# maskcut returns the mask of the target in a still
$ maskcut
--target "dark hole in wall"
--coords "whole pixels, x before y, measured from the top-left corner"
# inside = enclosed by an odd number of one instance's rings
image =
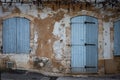
[[[60,43],[64,42],[62,41],[64,40],[60,40]]]

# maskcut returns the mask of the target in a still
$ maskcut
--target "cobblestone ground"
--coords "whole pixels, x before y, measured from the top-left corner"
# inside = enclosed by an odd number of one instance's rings
[[[58,78],[56,77],[51,77],[43,75],[39,73],[26,72],[22,71],[17,71],[13,72],[14,71],[10,72],[2,72],[1,76],[1,80],[55,80]]]
[[[60,77],[56,79],[59,80],[120,80],[120,78],[119,78],[112,77],[114,78],[110,77],[112,78],[108,77],[110,78],[106,77],[90,77],[82,78],[78,77],[80,78],[76,77],[78,78],[72,77]]]
[[[28,73],[24,72],[3,72],[1,75],[1,80],[120,80],[120,75],[115,75],[100,77],[54,77],[46,76],[38,73],[26,72]]]

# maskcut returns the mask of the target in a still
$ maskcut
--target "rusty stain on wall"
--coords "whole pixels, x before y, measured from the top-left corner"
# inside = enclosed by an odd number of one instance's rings
[[[91,5],[89,5],[91,6],[87,8],[86,9],[84,4],[80,4],[83,6],[79,8],[76,4],[73,9],[71,6],[69,11],[68,6],[62,5],[64,6],[57,6],[53,3],[42,9],[39,9],[34,5],[30,7],[27,3],[22,5],[18,4],[17,5],[10,8],[6,7],[8,5],[0,6],[0,18],[1,16],[0,25],[0,48],[2,45],[2,23],[4,19],[15,17],[24,17],[29,19],[30,21],[30,37],[30,46],[31,52],[28,54],[4,54],[2,53],[2,49],[0,49],[1,53],[0,54],[0,67],[3,68],[7,65],[5,65],[6,61],[11,61],[15,63],[14,68],[23,69],[41,72],[41,71],[46,73],[45,74],[49,73],[62,74],[69,73],[74,74],[70,72],[71,67],[71,48],[72,47],[68,46],[71,42],[71,29],[70,20],[72,17],[84,15],[92,16],[97,18],[98,20],[99,31],[98,40],[98,74],[102,75],[106,73],[119,73],[120,71],[120,67],[119,69],[120,63],[119,65],[120,57],[114,57],[113,54],[113,27],[113,22],[119,15],[117,16],[113,9],[108,11],[103,11],[105,10],[100,11],[99,9],[95,8]],[[107,66],[115,64],[114,65],[112,71],[110,70],[112,69]],[[106,16],[106,12],[107,14],[109,11],[109,16]]]

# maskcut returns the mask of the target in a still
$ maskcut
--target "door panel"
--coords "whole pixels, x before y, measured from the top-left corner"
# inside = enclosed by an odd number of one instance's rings
[[[97,72],[97,59],[98,61],[97,55],[98,51],[97,53],[97,48],[98,34],[98,30],[97,19],[92,17],[86,16],[80,16],[78,17],[72,18],[71,21],[71,31],[72,29],[71,34],[71,64],[72,72],[89,72],[94,73],[92,72]]]
[[[97,46],[98,42],[97,43],[98,39],[98,33],[97,20],[94,18],[88,16],[87,18],[86,16],[86,22],[90,22],[88,23],[86,23],[86,34],[87,32],[86,37],[86,46],[85,44],[86,48],[86,66],[87,72],[97,72],[97,61],[98,63],[97,58],[98,58],[97,56],[98,50],[97,52],[98,49],[97,48],[98,44]]]
[[[72,51],[71,49],[72,55],[72,60],[70,61],[72,61],[71,65],[72,67],[72,71],[79,72],[77,71],[84,72],[85,72],[85,69],[84,69],[86,62],[86,54],[83,54],[87,52],[85,52],[86,50],[86,46],[85,48],[84,44],[86,41],[85,42],[86,36],[85,37],[86,33],[86,31],[85,33],[86,28],[83,22],[85,21],[85,17],[77,17],[74,19],[73,17],[72,22],[72,26],[71,24],[72,28],[71,26],[72,31],[71,35],[72,34],[71,38],[72,37],[71,43],[72,47]]]
[[[116,56],[120,56],[120,34],[119,36],[120,32],[120,19],[118,22],[117,20],[114,24],[114,55]]]

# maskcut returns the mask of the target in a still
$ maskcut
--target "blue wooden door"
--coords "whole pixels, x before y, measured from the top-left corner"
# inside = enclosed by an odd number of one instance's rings
[[[29,33],[30,35],[29,30],[29,20],[24,18],[20,18],[14,17],[16,18],[10,18],[3,21],[3,53],[29,53],[29,48],[30,50],[29,46],[30,42],[29,39],[30,41],[30,37]]]
[[[114,25],[114,55],[116,56],[120,56],[120,20],[119,20],[115,22]]]
[[[71,64],[72,72],[96,72],[97,70],[96,71],[97,65],[97,42],[98,40],[97,37],[98,39],[97,34],[97,19],[93,18],[94,17],[84,16],[77,16],[79,17],[75,17],[71,19]]]
[[[86,62],[85,69],[86,67],[86,72],[90,72],[93,73],[97,72],[97,68],[98,56],[97,58],[98,54],[98,24],[97,19],[89,16],[86,16],[86,23],[85,21],[86,29],[86,44],[85,42],[86,50]]]
[[[71,19],[71,31],[72,29],[71,34],[71,54],[72,52],[71,56],[72,55],[71,59],[72,57],[71,63],[72,71],[77,72],[77,71],[82,72],[86,71],[85,70],[84,67],[86,63],[86,53],[85,55],[86,51],[86,46],[85,48],[84,44],[86,41],[86,35],[85,37],[86,33],[86,28],[84,23],[85,21],[85,17],[83,16],[79,16],[81,17],[76,17]]]

